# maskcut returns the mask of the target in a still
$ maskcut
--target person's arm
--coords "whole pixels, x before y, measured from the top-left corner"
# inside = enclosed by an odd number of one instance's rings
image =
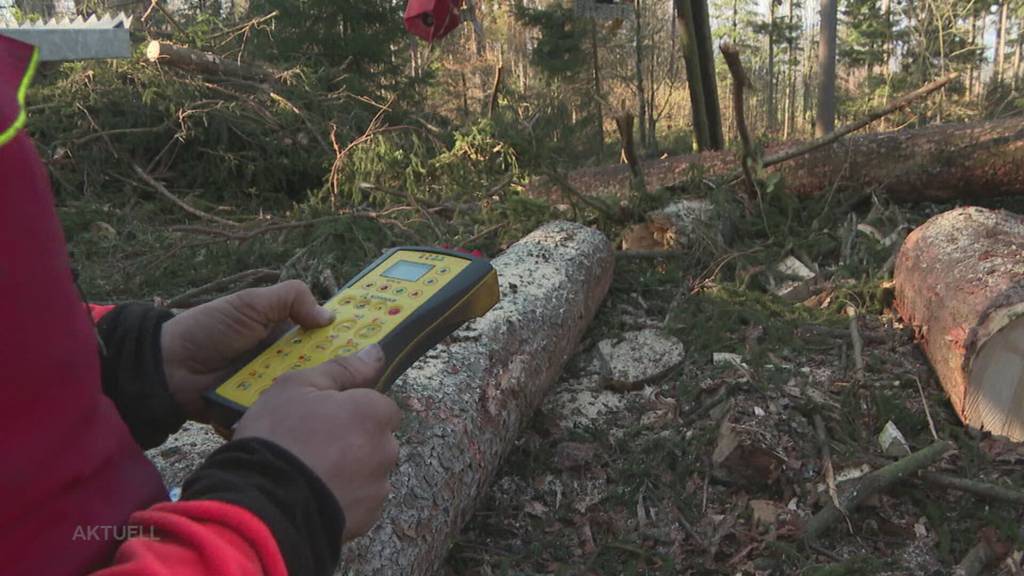
[[[336,498],[320,478],[295,456],[275,443],[259,438],[248,438],[228,443],[213,453],[185,483],[181,501],[156,505],[132,515],[129,521],[131,538],[120,547],[112,565],[96,576],[208,575],[330,575],[337,566],[345,520]]]

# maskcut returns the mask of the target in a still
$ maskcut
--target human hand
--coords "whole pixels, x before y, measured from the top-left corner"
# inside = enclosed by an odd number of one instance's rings
[[[378,520],[390,489],[389,476],[398,460],[398,445],[393,433],[398,427],[401,415],[397,406],[390,398],[370,389],[381,377],[384,367],[384,356],[379,346],[373,344],[356,355],[335,358],[314,367],[283,374],[247,411],[235,428],[234,438],[259,437],[274,442],[293,453],[320,477],[334,494],[345,515],[344,542],[365,534]]]
[[[164,369],[169,391],[190,419],[205,422],[205,406],[201,396],[205,391],[223,382],[245,357],[252,352],[266,339],[289,321],[305,328],[318,328],[328,324],[334,319],[332,313],[319,305],[307,286],[300,281],[292,280],[268,287],[243,290],[191,309],[166,322],[162,327],[161,342]]]

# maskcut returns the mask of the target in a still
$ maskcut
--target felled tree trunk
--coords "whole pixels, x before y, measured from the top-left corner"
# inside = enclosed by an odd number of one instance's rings
[[[241,64],[221,57],[217,55],[161,41],[153,40],[147,45],[146,56],[149,61],[186,70],[197,72],[201,74],[238,78],[259,81],[270,81],[275,79],[275,72],[266,68],[253,64]]]
[[[382,520],[367,536],[344,546],[342,575],[432,575],[443,560],[449,546],[493,478],[502,459],[550,386],[556,381],[608,290],[615,260],[608,240],[596,230],[563,221],[547,224],[521,240],[492,262],[499,275],[501,300],[487,315],[468,324],[416,363],[392,386],[391,394],[403,409],[404,417],[399,437],[401,449],[399,466],[392,478],[393,493],[387,502]],[[185,475],[221,442],[205,427],[191,426],[149,454],[170,486],[179,485]]]
[[[392,388],[404,412],[399,468],[392,478],[393,492],[380,523],[367,537],[347,546],[343,553],[347,574],[374,574],[431,575],[441,563],[452,541],[493,478],[504,454],[509,450],[520,429],[558,377],[604,297],[611,280],[614,262],[609,242],[597,231],[575,224],[557,222],[543,226],[517,243],[493,262],[501,282],[501,302],[484,317],[459,333],[457,341],[418,362]]]
[[[959,416],[965,424],[1019,441],[1024,440],[1024,217],[1007,212],[965,206],[934,217],[911,233],[902,246],[895,267],[896,306],[903,318],[913,326],[920,343]]]
[[[895,200],[903,202],[937,201],[1024,195],[1024,117],[969,124],[941,124],[918,129],[861,135],[843,139],[831,145],[769,168],[784,175],[786,190],[800,196],[812,196],[827,192],[837,180],[857,189],[876,189],[884,191]],[[740,166],[733,152],[714,152],[696,155],[683,155],[645,163],[643,169],[648,189],[685,184],[700,166],[705,176],[724,176],[739,172]],[[576,170],[568,175],[569,184],[588,195],[628,197],[630,189],[630,173],[627,167],[619,165]],[[531,186],[530,194],[540,197],[558,197],[559,189],[542,181]],[[765,157],[775,156],[790,145],[769,150]]]

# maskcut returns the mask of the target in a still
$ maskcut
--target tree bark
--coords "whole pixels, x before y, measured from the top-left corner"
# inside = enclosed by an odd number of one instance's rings
[[[997,30],[995,61],[994,66],[994,78],[997,83],[1003,81],[1007,27],[1008,7],[1008,0],[1004,0],[1000,3],[999,24]]]
[[[767,97],[766,106],[767,128],[769,134],[774,134],[776,129],[776,93],[775,70],[775,56],[776,0],[769,0],[769,17],[767,41],[768,42],[767,59]]]
[[[837,0],[820,0],[820,35],[818,61],[819,77],[818,99],[815,130],[815,135],[820,137],[833,131],[835,121],[836,49],[837,17]]]
[[[786,179],[786,191],[799,196],[811,196],[826,192],[838,179],[849,188],[877,188],[899,202],[941,201],[1024,195],[1024,119],[1011,118],[980,123],[933,125],[918,129],[879,133],[850,137],[792,160],[770,167],[769,171],[779,171]],[[701,165],[705,177],[725,176],[739,170],[735,155],[727,152],[716,153],[682,155],[645,163],[644,174],[648,190],[671,186],[686,182],[694,167]],[[568,179],[574,188],[594,196],[614,195],[627,199],[630,189],[630,173],[624,166],[607,166],[577,170],[569,174]],[[531,186],[531,195],[557,198],[558,190],[542,181]],[[793,144],[768,150],[766,157],[774,156],[800,144]]]
[[[608,241],[600,232],[574,223],[553,222],[525,237],[492,262],[499,275],[502,299],[487,315],[468,324],[418,361],[393,385],[390,393],[403,409],[399,464],[391,479],[392,489],[380,522],[368,534],[343,548],[343,575],[434,575],[453,540],[494,477],[503,458],[576,347],[609,288],[615,259]],[[191,425],[149,454],[170,487],[176,485],[223,441],[205,426]]]
[[[719,150],[724,148],[724,142],[719,97],[718,98],[715,58],[710,25],[710,17],[707,0],[691,0],[697,44],[698,55],[700,62],[701,86],[704,92],[704,102],[709,131],[709,150]]]
[[[637,101],[637,107],[640,142],[643,147],[648,147],[647,120],[648,110],[646,100],[646,91],[644,86],[643,57],[642,0],[635,0],[634,7],[634,22],[635,78]]]
[[[600,78],[600,66],[599,53],[597,39],[597,24],[595,19],[591,19],[590,24],[593,76],[594,92],[596,97],[594,99],[596,110],[597,120],[596,125],[598,149],[598,154],[599,158],[603,154],[604,146],[604,117],[602,89]]]
[[[213,54],[190,48],[154,40],[149,43],[146,50],[146,56],[149,61],[207,75],[231,77],[267,82],[275,80],[275,71],[255,64],[240,64]]]
[[[693,10],[690,0],[674,0],[681,27],[681,47],[682,47],[691,107],[691,115],[694,133],[695,150],[704,151],[713,149],[710,136],[709,121],[706,111],[705,94],[702,84],[701,63],[698,50]]]
[[[913,326],[920,345],[931,363],[957,414],[966,425],[1024,442],[1024,325],[1024,216],[976,207],[962,207],[935,216],[910,234],[904,242],[897,259],[894,276],[897,309],[906,321]]]

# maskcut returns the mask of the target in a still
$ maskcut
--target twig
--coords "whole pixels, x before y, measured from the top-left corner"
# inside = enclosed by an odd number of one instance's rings
[[[852,533],[852,525],[845,510],[839,500],[836,484],[833,465],[831,457],[831,450],[830,443],[824,421],[818,412],[813,415],[813,421],[817,438],[819,443],[822,461],[822,465],[827,487],[832,504],[836,507],[846,521],[847,525]]]
[[[208,37],[208,40],[214,40],[223,36],[229,35],[233,37],[236,34],[259,25],[278,16],[280,11],[274,10],[274,11],[266,15],[254,18],[249,21],[229,29],[213,34]]]
[[[167,127],[167,122],[161,125],[150,127],[128,128],[114,129],[93,133],[74,140],[68,141],[68,144],[73,146],[84,144],[94,139],[99,138],[107,139],[107,137],[113,135],[128,134],[145,133],[159,131]]]
[[[648,259],[671,258],[677,257],[687,253],[682,250],[661,249],[659,250],[628,250],[616,251],[615,254],[618,257],[627,258]]]
[[[920,380],[917,376],[913,376],[918,389],[929,425],[930,430],[934,440],[939,440],[934,421],[931,415],[927,400],[926,400]]]
[[[936,486],[965,492],[977,496],[1020,505],[1024,505],[1024,492],[991,484],[963,478],[941,473],[924,471],[918,475],[921,479]]]
[[[502,228],[507,224],[503,223],[500,223],[493,226],[487,228],[471,237],[463,242],[464,246],[468,247],[474,243],[494,232]]]
[[[229,226],[238,226],[238,223],[210,214],[194,207],[185,202],[173,194],[163,185],[157,181],[140,167],[132,161],[131,165],[136,174],[147,184],[157,192],[181,208],[188,213],[198,217]]]
[[[766,157],[763,161],[763,166],[767,167],[793,159],[828,145],[851,133],[856,131],[881,118],[910,104],[914,101],[930,94],[940,89],[958,77],[959,73],[951,73],[919,88],[891,102],[887,105],[870,112],[862,118],[842,127],[830,134],[810,141],[801,146]]]
[[[918,471],[932,464],[955,447],[949,441],[938,441],[897,461],[858,479],[855,485],[840,497],[841,509],[831,502],[811,518],[804,527],[804,540],[813,541],[842,516],[844,511],[851,512],[868,497],[885,489],[901,479]]]
[[[853,351],[853,359],[855,369],[854,376],[857,380],[863,379],[865,367],[863,356],[863,341],[860,335],[858,324],[858,316],[856,308],[851,305],[846,305],[845,310],[846,314],[849,318],[849,328]]]
[[[758,159],[755,153],[745,116],[743,89],[753,87],[743,68],[737,47],[728,42],[724,42],[718,47],[727,64],[733,79],[733,108],[735,112],[736,126],[741,141],[743,153],[741,160],[742,171],[748,186],[748,196],[752,199],[760,198],[760,193],[752,171],[756,168],[760,168]]]
[[[555,170],[546,170],[545,175],[554,182],[567,197],[577,199],[587,206],[601,214],[610,220],[617,222],[623,220],[609,206],[595,198],[590,197],[583,194],[570,184],[566,178]]]
[[[264,282],[276,282],[280,275],[279,271],[264,269],[253,269],[219,279],[187,291],[166,301],[163,306],[170,308],[190,307],[198,296],[206,294],[219,292],[225,288],[238,284],[245,287]]]
[[[729,399],[734,387],[733,385],[726,384],[718,394],[706,403],[698,406],[693,409],[680,419],[679,426],[683,428],[687,427],[695,423],[698,419]]]

